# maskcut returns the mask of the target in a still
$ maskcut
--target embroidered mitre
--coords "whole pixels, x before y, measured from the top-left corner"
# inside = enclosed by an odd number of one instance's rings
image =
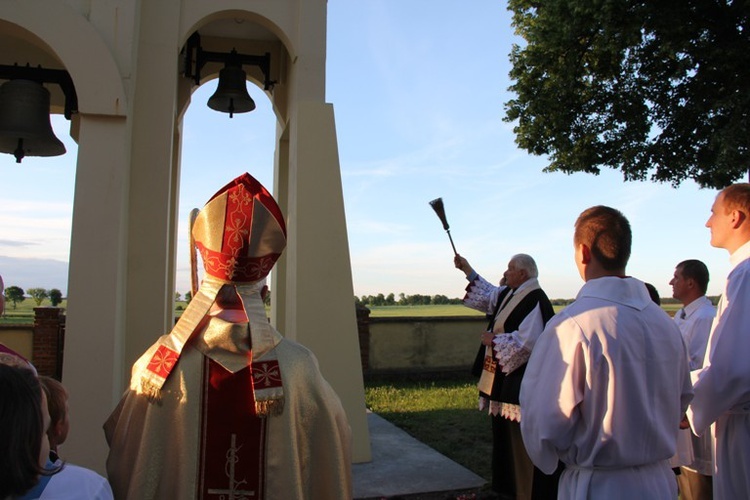
[[[192,226],[192,236],[195,247],[201,256],[205,272],[205,278],[170,334],[162,337],[148,364],[139,376],[136,390],[155,400],[160,399],[160,392],[177,362],[185,345],[205,324],[204,319],[215,302],[218,293],[224,286],[233,285],[248,319],[252,352],[252,362],[267,369],[270,363],[278,368],[273,350],[282,337],[268,322],[261,292],[267,276],[286,246],[286,227],[280,208],[268,191],[246,172],[219,190],[198,213]],[[259,415],[280,412],[283,407],[283,389],[278,375],[278,386],[254,386],[256,406]],[[267,380],[261,370],[253,370],[253,380]]]

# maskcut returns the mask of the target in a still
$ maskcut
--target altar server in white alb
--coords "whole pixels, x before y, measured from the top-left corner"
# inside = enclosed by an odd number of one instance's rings
[[[622,213],[610,207],[596,206],[584,211],[576,221],[574,239],[576,265],[585,283],[574,302],[550,320],[532,352],[521,388],[521,426],[524,443],[531,459],[543,472],[553,472],[560,460],[566,465],[559,482],[559,499],[599,499],[618,500],[677,499],[676,480],[668,462],[675,452],[679,425],[692,395],[686,350],[677,326],[651,298],[644,283],[625,274],[630,255],[632,237],[629,223]]]
[[[713,324],[702,369],[692,373],[695,397],[687,414],[694,432],[699,435],[708,432],[712,423],[715,442],[713,488],[714,498],[719,500],[750,499],[750,184],[742,183],[727,187],[717,195],[712,208],[712,214],[705,225],[711,229],[711,246],[725,249],[729,252],[731,266],[717,310],[717,315]]]
[[[673,319],[682,333],[688,352],[690,371],[702,368],[711,326],[716,314],[716,309],[706,295],[709,278],[709,270],[701,260],[689,259],[679,263],[676,267],[671,282],[673,297],[683,303],[683,307],[676,312]],[[700,437],[694,435],[687,426],[680,431],[678,442],[678,452],[673,462],[673,466],[680,466],[680,473],[677,477],[680,496],[680,500],[704,500],[712,498],[712,474],[713,466],[710,435],[706,434]]]

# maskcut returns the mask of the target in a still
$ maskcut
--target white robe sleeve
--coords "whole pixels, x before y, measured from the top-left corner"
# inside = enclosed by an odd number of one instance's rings
[[[750,351],[750,335],[747,331],[750,327],[750,266],[745,262],[729,274],[724,298],[726,304],[717,319],[717,323],[709,339],[709,350],[704,368],[694,373],[694,398],[688,411],[688,417],[695,433],[700,435],[723,414],[737,405],[750,402],[750,363],[747,356]]]
[[[531,459],[538,468],[547,474],[553,473],[557,467],[559,458],[558,450],[568,450],[573,440],[572,430],[578,425],[581,417],[578,407],[583,398],[586,372],[583,345],[585,339],[576,323],[562,312],[549,322],[544,332],[538,340],[529,360],[521,387],[520,402],[522,415],[521,426],[524,444]]]
[[[537,340],[544,329],[544,320],[541,312],[541,308],[538,303],[535,308],[526,316],[519,326],[518,330],[504,334],[496,335],[494,341],[495,356],[504,373],[509,374],[528,361],[531,352]]]
[[[465,306],[490,315],[494,310],[499,293],[507,287],[498,287],[490,283],[478,274],[469,284],[466,288],[466,294],[462,301]]]
[[[495,354],[498,364],[502,372],[506,374],[511,373],[528,361],[530,356],[530,352],[526,350],[509,335],[496,335],[493,341]]]

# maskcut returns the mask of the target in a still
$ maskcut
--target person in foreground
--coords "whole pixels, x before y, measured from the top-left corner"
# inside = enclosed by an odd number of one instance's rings
[[[14,499],[21,498],[41,482],[45,483],[54,472],[45,470],[49,452],[49,445],[45,434],[51,420],[46,409],[46,399],[35,373],[22,365],[12,365],[0,362],[0,451],[0,499]],[[38,498],[38,494],[28,498]]]
[[[676,481],[668,460],[674,455],[679,425],[692,395],[686,350],[678,328],[665,312],[652,301],[643,282],[626,275],[626,266],[630,256],[632,235],[629,223],[620,212],[610,207],[596,206],[584,211],[576,221],[574,237],[576,266],[585,282],[574,302],[550,320],[532,352],[521,388],[521,427],[524,443],[533,462],[544,472],[553,472],[560,460],[566,465],[559,482],[559,499],[673,499],[677,497]]]
[[[40,375],[39,379],[46,396],[51,421],[47,433],[50,449],[50,459],[54,462],[58,460],[60,456],[59,451],[59,446],[65,442],[69,433],[70,425],[68,413],[68,393],[64,386],[57,380],[51,377]]]
[[[69,431],[68,400],[68,393],[64,386],[56,379],[46,376],[39,376],[40,383],[46,397],[48,411],[50,419],[50,424],[47,431],[47,436],[49,444],[49,459],[47,463],[47,468],[60,469],[58,473],[52,476],[40,499],[48,498],[59,500],[67,499],[72,500],[82,499],[93,500],[111,500],[113,496],[111,488],[107,480],[92,470],[63,461],[59,455],[59,446],[65,442]]]
[[[708,346],[702,369],[692,372],[695,396],[688,411],[688,418],[693,431],[698,435],[706,434],[713,423],[714,456],[713,495],[718,500],[750,498],[750,363],[747,358],[750,351],[750,184],[740,183],[727,187],[718,194],[711,210],[712,214],[706,223],[711,233],[711,246],[728,250],[731,265],[709,337]]]
[[[117,499],[173,498],[186,499],[212,498],[295,499],[351,499],[353,492],[351,476],[351,431],[340,400],[321,374],[315,356],[306,348],[281,336],[268,322],[263,301],[265,278],[286,245],[286,228],[280,208],[263,186],[248,174],[241,175],[216,193],[197,215],[191,231],[203,262],[206,276],[171,333],[158,339],[133,366],[130,387],[104,426],[110,450],[107,461],[108,476]]]
[[[531,255],[517,254],[511,258],[498,287],[494,286],[476,273],[464,257],[456,254],[453,265],[464,273],[469,282],[463,302],[466,306],[485,313],[490,321],[486,330],[481,335],[482,342],[473,370],[475,376],[479,376],[479,410],[488,410],[491,416],[493,440],[492,463],[492,487],[501,499],[521,500],[532,499],[553,499],[557,497],[557,484],[559,473],[548,475],[535,468],[525,450],[519,427],[521,416],[518,398],[521,383],[527,368],[526,363],[544,326],[554,313],[551,303],[539,284],[537,266]]]

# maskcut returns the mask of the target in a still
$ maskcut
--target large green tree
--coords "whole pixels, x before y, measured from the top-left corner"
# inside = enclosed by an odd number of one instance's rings
[[[739,179],[750,170],[750,3],[746,0],[665,0],[661,1],[615,0],[509,0],[508,7],[513,13],[513,27],[526,43],[512,46],[511,90],[516,96],[506,103],[506,121],[515,122],[516,143],[524,150],[550,158],[546,171],[599,173],[603,167],[621,170],[626,180],[650,179],[678,185],[688,177],[705,187],[722,187]]]
[[[16,309],[17,303],[25,301],[25,293],[23,289],[17,286],[10,286],[4,289],[4,296],[6,300],[12,303],[14,311]]]

